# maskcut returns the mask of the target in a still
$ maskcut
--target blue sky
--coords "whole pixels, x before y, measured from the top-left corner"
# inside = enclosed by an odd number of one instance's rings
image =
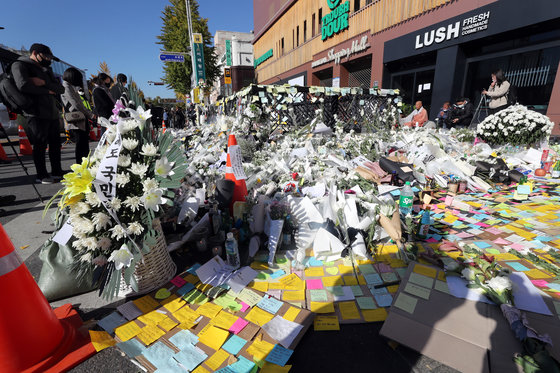
[[[18,49],[23,46],[28,49],[32,43],[39,42],[50,46],[56,56],[82,69],[87,69],[88,78],[93,73],[97,73],[100,61],[106,61],[113,74],[123,72],[132,77],[148,97],[174,97],[173,92],[161,86],[148,86],[147,81],[159,81],[163,75],[162,64],[159,60],[159,45],[155,44],[162,25],[160,17],[169,0],[106,0],[86,1],[64,0],[7,0],[1,2],[0,25],[6,28],[0,31],[0,43]],[[249,32],[253,27],[253,0],[198,0],[200,16],[209,19],[209,29],[212,35],[218,30]]]

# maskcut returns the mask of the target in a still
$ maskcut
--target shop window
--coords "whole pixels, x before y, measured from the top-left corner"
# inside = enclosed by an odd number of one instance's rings
[[[315,15],[315,14],[314,12],[312,15],[312,35],[310,36],[314,37],[316,33]]]
[[[293,28],[292,33],[292,49],[295,49],[295,32]]]
[[[366,6],[372,3],[372,0],[366,0],[365,6],[366,4]]]
[[[305,43],[307,39],[307,25],[306,20],[304,20],[303,27],[303,42]]]
[[[282,38],[281,41],[281,55],[284,55],[284,38]]]
[[[354,60],[347,63],[343,64],[348,73],[348,87],[358,87],[367,88],[371,87],[371,72],[372,60],[371,55],[365,57]]]
[[[321,7],[318,11],[318,23],[319,29],[321,28],[322,24],[322,9]]]
[[[358,11],[360,8],[360,0],[354,0],[354,12]]]
[[[299,44],[299,26],[297,26],[296,29],[296,45],[298,48]]]

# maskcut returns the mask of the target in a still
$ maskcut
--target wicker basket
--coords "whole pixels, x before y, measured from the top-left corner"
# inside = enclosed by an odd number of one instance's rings
[[[160,287],[172,279],[176,272],[176,266],[169,254],[163,231],[159,219],[154,219],[153,224],[157,234],[156,244],[150,248],[149,253],[143,256],[143,261],[137,264],[135,269],[134,276],[138,285],[138,291],[136,292],[122,280],[119,295],[132,296],[145,294]]]

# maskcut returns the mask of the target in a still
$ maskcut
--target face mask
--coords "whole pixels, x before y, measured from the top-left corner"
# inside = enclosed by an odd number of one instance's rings
[[[49,60],[44,58],[38,63],[43,67],[49,67],[51,64],[51,60]]]
[[[110,88],[111,83],[105,83],[105,86],[108,88]]]

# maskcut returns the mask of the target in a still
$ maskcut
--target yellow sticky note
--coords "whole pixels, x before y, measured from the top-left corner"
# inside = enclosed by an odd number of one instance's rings
[[[418,264],[417,263],[414,267],[413,271],[416,273],[424,275],[429,277],[434,278],[436,277],[437,271],[435,268],[433,268]]]
[[[360,314],[356,305],[355,301],[344,301],[346,302],[341,302],[337,303],[343,319],[345,320],[352,319],[361,319]]]
[[[508,253],[501,253],[495,255],[494,258],[499,261],[514,260],[518,260],[520,259],[516,256],[512,254]]]
[[[358,280],[356,277],[352,276],[343,276],[344,284],[348,286],[358,285]]]
[[[217,351],[224,343],[229,335],[229,332],[221,329],[209,324],[209,325],[199,332],[198,336],[200,342],[213,349]]]
[[[364,276],[362,275],[358,275],[358,283],[361,285],[367,285],[367,283]]]
[[[187,306],[188,307],[184,307],[173,313],[173,316],[181,323],[187,323],[194,322],[199,316],[198,314],[189,307]]]
[[[293,273],[287,276],[286,276],[279,280],[283,285],[284,286],[284,290],[305,290],[305,281],[301,280],[297,275]]]
[[[171,313],[175,312],[182,307],[182,306],[186,304],[186,303],[183,299],[178,297],[174,294],[163,301],[162,300],[162,305]]]
[[[106,348],[113,346],[117,343],[107,332],[103,331],[95,331],[89,330],[90,338],[93,345],[97,352],[101,351]]]
[[[211,319],[215,317],[222,309],[222,307],[216,304],[209,302],[206,303],[197,308],[195,312],[199,314],[207,317]]]
[[[264,281],[252,281],[248,286],[254,289],[262,292],[266,292],[268,289],[268,287],[269,283]]]
[[[286,312],[283,317],[285,319],[289,321],[294,321],[300,312],[301,310],[298,308],[294,307],[290,307]]]
[[[210,290],[214,287],[213,286],[209,284],[204,284],[201,282],[194,287],[197,289],[201,292],[205,294]]]
[[[310,267],[306,269],[305,270],[305,276],[308,277],[320,277],[324,276],[324,272],[323,267]]]
[[[201,365],[199,365],[196,369],[191,372],[194,373],[212,373],[209,371]]]
[[[283,290],[285,285],[280,282],[268,282],[268,289],[273,290]]]
[[[171,331],[172,329],[178,325],[179,324],[171,319],[172,318],[166,317],[165,319],[158,323],[158,325],[167,331]]]
[[[440,271],[438,273],[437,279],[442,281],[446,282],[446,278],[445,273],[446,272]]]
[[[381,247],[381,252],[384,254],[396,254],[398,251],[398,247],[395,245],[385,245]]]
[[[457,221],[458,218],[452,215],[448,215],[442,220],[447,223],[452,224],[456,221]]]
[[[221,310],[215,318],[213,318],[210,322],[216,326],[221,328],[227,330],[240,318],[224,310]]]
[[[553,277],[537,269],[531,269],[531,270],[523,272],[525,274],[530,277],[534,279],[544,279]]]
[[[216,371],[230,355],[230,354],[223,350],[224,349],[219,349],[211,356],[207,359],[204,363],[213,370]]]
[[[341,286],[343,285],[343,281],[342,276],[326,276],[328,277],[324,277],[321,279],[325,287]]]
[[[194,285],[195,283],[196,285],[199,281],[199,278],[196,276],[192,274],[188,274],[188,275],[184,277],[184,280]]]
[[[264,360],[269,353],[271,352],[274,347],[274,345],[261,339],[261,340],[258,339],[253,341],[253,343],[247,349],[247,353],[253,356],[254,360]]]
[[[353,267],[351,266],[343,265],[339,265],[338,267],[340,274],[345,275],[345,274],[348,275],[353,274]]]
[[[160,304],[153,298],[149,295],[147,295],[140,298],[133,301],[133,302],[140,311],[144,314],[149,312],[153,310],[159,306]]]
[[[250,267],[258,271],[265,271],[269,269],[268,265],[266,263],[262,262],[255,262],[257,261],[250,263]]]
[[[164,331],[157,326],[155,325],[148,325],[141,329],[141,332],[136,336],[143,342],[148,346],[154,342],[165,334],[165,331]]]
[[[166,318],[167,318],[166,314],[156,311],[152,311],[150,312],[139,317],[138,316],[138,320],[147,325],[156,325]]]
[[[340,330],[340,326],[339,324],[338,317],[336,316],[319,316],[319,315],[315,317],[314,322],[314,330],[316,331],[339,330]]]
[[[140,333],[141,332],[141,328],[134,321],[130,321],[130,322],[120,326],[115,329],[115,335],[123,342],[128,340],[134,337]]]
[[[334,306],[332,302],[310,302],[310,307],[312,312],[317,313],[333,313],[334,311]]]
[[[268,362],[265,361],[260,371],[260,373],[288,373],[293,365],[289,365],[281,366]]]
[[[284,291],[283,294],[282,299],[285,301],[301,301],[305,300],[305,291],[303,290],[298,290],[296,291]]]
[[[260,326],[262,326],[271,320],[275,316],[257,307],[253,307],[245,317],[245,319],[251,322]]]
[[[390,285],[392,286],[387,286],[387,291],[388,289],[389,293],[396,293],[398,291],[399,285]]]
[[[362,314],[366,322],[373,322],[384,321],[387,317],[387,311],[383,308],[377,308],[379,309],[367,310],[362,310]]]

